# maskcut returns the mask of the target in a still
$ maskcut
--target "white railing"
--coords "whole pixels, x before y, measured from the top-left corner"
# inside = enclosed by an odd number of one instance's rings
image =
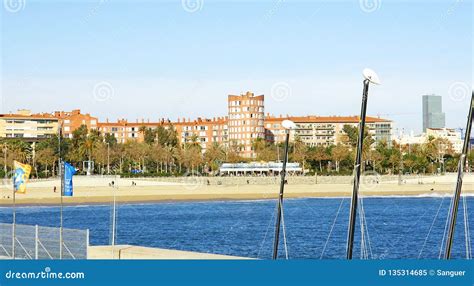
[[[89,230],[84,230],[64,228],[62,230],[63,242],[61,247],[60,243],[60,235],[61,229],[58,227],[50,227],[34,225],[28,225],[16,224],[14,229],[12,224],[0,223],[0,257],[16,259],[87,259],[87,250],[89,243]]]

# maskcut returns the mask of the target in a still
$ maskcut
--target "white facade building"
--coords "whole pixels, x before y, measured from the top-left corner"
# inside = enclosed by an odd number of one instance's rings
[[[408,134],[403,134],[400,136],[393,136],[394,140],[398,143],[404,145],[423,144],[427,142],[429,137],[431,136],[435,138],[441,138],[446,139],[450,142],[455,153],[462,153],[463,141],[461,138],[461,134],[454,129],[448,128],[427,128],[426,132],[418,135],[414,135],[413,131]]]

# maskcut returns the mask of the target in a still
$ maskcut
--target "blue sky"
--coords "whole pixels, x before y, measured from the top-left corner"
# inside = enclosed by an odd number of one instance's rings
[[[142,118],[212,117],[226,115],[226,95],[250,91],[266,95],[266,111],[275,114],[308,115],[354,115],[360,113],[361,71],[365,66],[377,70],[383,85],[371,88],[368,113],[394,120],[398,128],[421,131],[421,94],[442,94],[448,127],[464,127],[472,81],[473,11],[471,1],[367,1],[328,1],[278,1],[242,2],[198,0],[178,1],[42,1],[18,0],[24,6],[14,13],[4,5],[1,16],[2,32],[1,43],[2,111],[7,112],[22,108],[29,108],[36,112],[78,108],[96,115],[101,119]],[[97,87],[105,82],[108,89],[105,95],[97,95]],[[274,96],[274,91],[283,85],[284,97]],[[377,8],[370,12],[371,3]],[[192,11],[196,2],[199,9]]]

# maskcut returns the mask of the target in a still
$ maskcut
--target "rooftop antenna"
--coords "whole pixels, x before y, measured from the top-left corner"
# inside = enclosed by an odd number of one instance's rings
[[[369,85],[370,83],[378,85],[381,83],[377,75],[373,70],[367,68],[363,70],[363,75],[364,79],[363,84],[363,90],[361,112],[359,124],[359,132],[355,165],[354,167],[355,171],[353,188],[350,211],[348,231],[347,244],[347,258],[348,260],[352,259],[353,254],[353,250],[355,227],[357,211],[358,195],[360,180],[361,167],[364,133],[364,129],[365,125],[367,104]]]
[[[280,226],[282,217],[284,189],[286,173],[286,167],[288,159],[288,153],[289,141],[290,131],[296,129],[296,125],[293,121],[287,120],[283,120],[282,123],[283,128],[285,128],[286,135],[284,159],[281,173],[281,177],[280,190],[278,202],[276,222],[275,233],[274,244],[273,255],[273,259],[276,260],[278,255],[278,251],[280,231]]]

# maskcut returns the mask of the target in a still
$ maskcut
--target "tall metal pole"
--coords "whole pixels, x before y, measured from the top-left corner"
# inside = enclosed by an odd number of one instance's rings
[[[352,259],[353,253],[353,248],[355,228],[357,212],[358,195],[360,179],[363,145],[366,114],[369,84],[370,81],[366,79],[363,83],[364,83],[362,100],[361,112],[359,126],[359,132],[357,150],[355,166],[355,171],[353,189],[351,201],[347,242],[347,259]]]
[[[58,133],[58,141],[59,161],[59,165],[60,187],[60,226],[59,243],[60,241],[59,258],[62,259],[63,257],[63,205],[64,183],[64,163],[62,162],[61,145],[61,141],[62,133],[61,131],[62,127],[60,123]]]
[[[112,186],[113,197],[112,214],[112,221],[111,240],[112,252],[114,252],[115,241],[116,233],[116,187],[118,190],[118,184],[117,177],[115,174],[115,178],[114,183]]]
[[[459,162],[458,166],[457,181],[454,197],[453,206],[450,217],[450,223],[446,242],[444,259],[451,259],[451,253],[453,240],[457,216],[463,181],[464,167],[466,164],[467,155],[469,148],[469,144],[471,132],[473,111],[474,97],[474,91],[471,97],[470,109],[469,110],[465,135],[462,153]]]
[[[281,174],[280,192],[279,194],[277,214],[276,221],[275,234],[273,252],[273,260],[277,259],[278,254],[279,238],[280,228],[282,213],[283,201],[284,189],[286,173],[286,167],[288,158],[289,138],[289,130],[286,130],[285,151],[283,164]]]
[[[4,143],[4,177],[6,180],[7,176],[7,154],[8,148],[6,143]]]
[[[399,168],[398,181],[398,185],[402,185],[402,182],[403,164],[402,139],[403,130],[402,133],[399,134],[399,145],[400,159]]]
[[[111,143],[107,142],[107,175],[110,175],[110,144]]]
[[[112,249],[115,245],[115,241],[116,227],[116,201],[115,186],[111,186],[113,187],[113,205],[112,222],[112,240],[111,238]]]
[[[63,204],[64,184],[64,162],[61,161],[60,170],[61,181],[60,208],[60,259],[64,258],[63,257]]]
[[[12,221],[13,219],[12,230],[12,259],[15,259],[15,253],[16,235],[16,197],[15,182],[15,178],[13,174],[12,178],[13,184],[13,216]]]

